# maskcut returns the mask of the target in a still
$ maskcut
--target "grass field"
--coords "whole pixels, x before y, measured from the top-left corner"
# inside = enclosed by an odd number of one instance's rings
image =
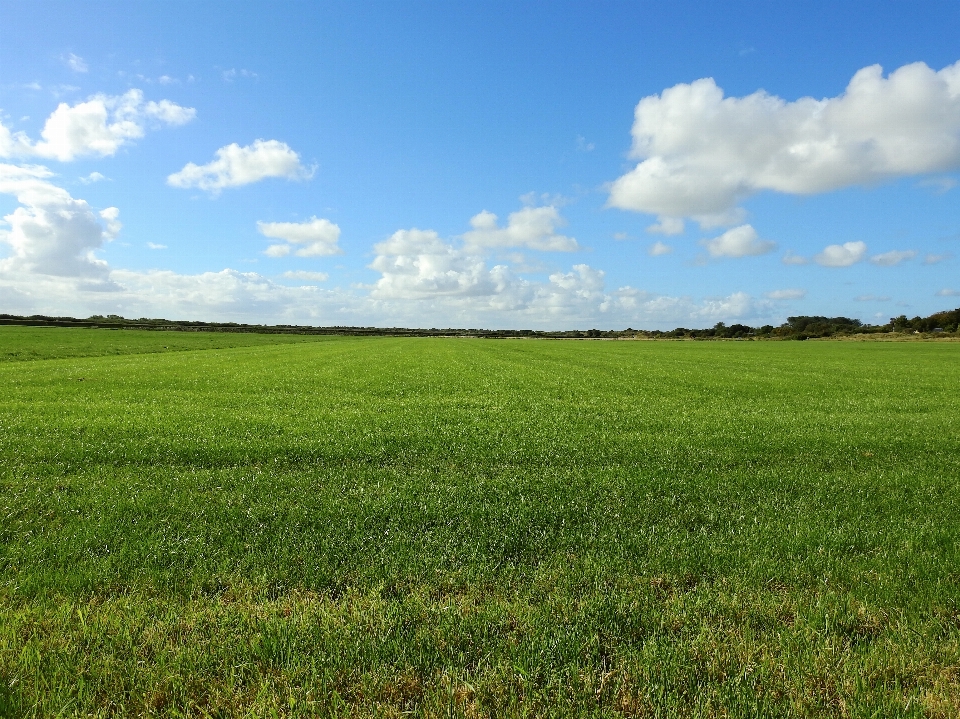
[[[2,327],[0,336],[0,715],[9,716],[733,716],[956,717],[960,708],[960,343],[524,341],[288,337]]]

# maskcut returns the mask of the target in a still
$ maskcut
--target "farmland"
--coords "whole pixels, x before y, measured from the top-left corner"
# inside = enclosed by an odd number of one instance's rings
[[[957,716],[960,706],[960,344],[947,342],[674,342],[315,337],[0,327],[0,714],[15,716],[398,716],[405,712],[429,716]]]

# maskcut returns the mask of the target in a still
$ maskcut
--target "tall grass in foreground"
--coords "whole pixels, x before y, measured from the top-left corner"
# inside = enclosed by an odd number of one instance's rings
[[[960,398],[960,345],[807,342],[653,343],[314,338],[275,342],[230,337],[208,352],[200,334],[175,347],[160,333],[0,328],[0,365],[0,714],[15,716],[401,716],[889,716],[952,717],[960,714]]]

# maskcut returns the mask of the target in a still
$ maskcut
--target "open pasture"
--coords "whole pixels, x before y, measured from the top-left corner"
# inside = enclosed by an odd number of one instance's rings
[[[542,341],[297,337],[14,328],[0,328],[0,361],[0,379],[0,714],[14,716],[723,716],[953,717],[960,713],[960,345],[935,343]]]

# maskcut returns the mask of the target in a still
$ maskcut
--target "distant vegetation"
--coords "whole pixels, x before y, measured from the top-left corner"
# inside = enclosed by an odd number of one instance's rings
[[[656,339],[781,339],[802,340],[814,338],[892,333],[925,334],[957,334],[960,323],[960,308],[911,319],[903,315],[893,318],[885,325],[871,325],[846,317],[803,316],[789,317],[787,322],[777,327],[770,325],[756,327],[740,324],[727,325],[721,321],[711,328],[691,329],[680,327],[670,331],[625,329],[621,330],[572,330],[562,331],[469,329],[459,328],[435,328],[427,329],[391,327],[272,325],[171,320],[154,318],[129,319],[118,315],[94,315],[84,319],[38,315],[26,316],[0,314],[0,324],[33,326],[37,325],[75,327],[273,334],[298,334],[364,336],[464,336],[486,338],[513,338],[526,337],[568,339],[628,339],[633,338]]]

